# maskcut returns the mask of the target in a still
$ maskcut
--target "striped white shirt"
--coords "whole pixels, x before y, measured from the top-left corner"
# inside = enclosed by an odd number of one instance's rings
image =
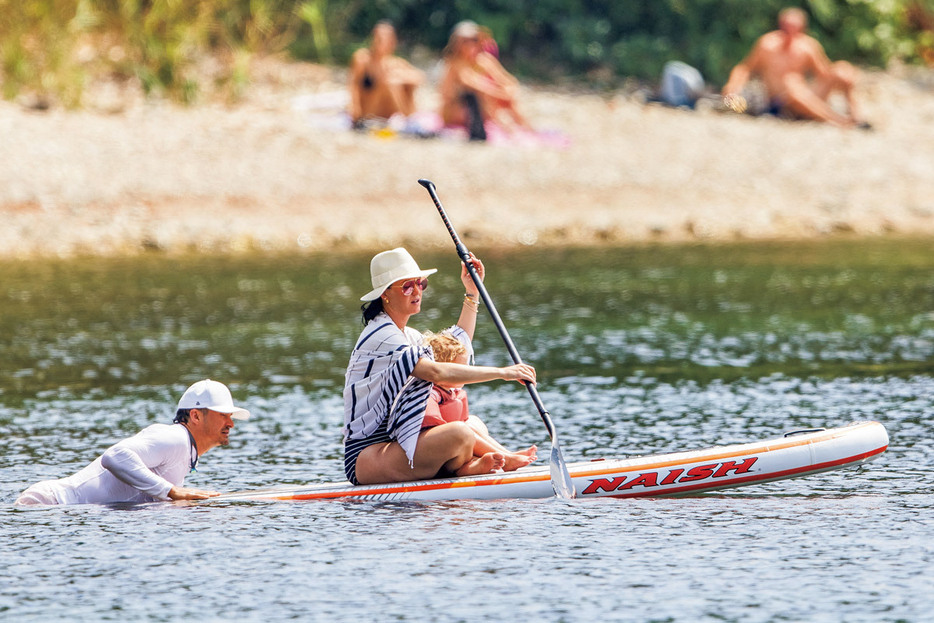
[[[421,357],[434,358],[431,349],[423,340],[422,334],[410,327],[400,330],[387,314],[381,313],[366,325],[352,352],[345,379],[344,398],[344,425],[345,451],[357,448],[352,442],[359,440],[364,447],[371,436],[380,441],[378,432],[385,431],[389,438],[399,443],[412,464],[430,389],[432,383],[411,376],[416,364]],[[451,329],[454,334],[465,333],[459,326]]]

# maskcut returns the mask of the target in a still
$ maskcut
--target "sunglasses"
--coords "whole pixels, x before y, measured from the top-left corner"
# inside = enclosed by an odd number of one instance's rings
[[[428,278],[421,278],[419,279],[412,279],[405,281],[399,285],[403,294],[407,296],[412,294],[416,286],[418,287],[421,292],[428,288]],[[393,288],[397,286],[389,286]]]

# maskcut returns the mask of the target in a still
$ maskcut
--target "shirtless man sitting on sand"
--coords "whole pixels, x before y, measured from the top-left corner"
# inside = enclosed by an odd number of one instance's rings
[[[845,61],[830,63],[820,42],[804,33],[808,22],[807,14],[799,8],[785,8],[778,14],[779,29],[762,35],[756,42],[748,56],[734,67],[722,92],[727,106],[740,112],[745,110],[745,102],[740,92],[753,74],[759,75],[768,93],[770,112],[790,115],[798,118],[823,121],[841,127],[869,127],[859,119],[853,92],[858,75],[857,68]],[[842,91],[848,105],[848,115],[839,114],[828,103],[828,98],[833,91]]]

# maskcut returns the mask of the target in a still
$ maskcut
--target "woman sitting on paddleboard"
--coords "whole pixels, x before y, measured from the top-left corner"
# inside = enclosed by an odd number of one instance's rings
[[[344,431],[346,476],[354,485],[417,480],[452,474],[467,475],[487,473],[503,468],[505,458],[497,451],[474,457],[475,435],[465,422],[452,422],[421,430],[432,383],[467,384],[501,379],[535,383],[535,369],[526,364],[514,364],[504,368],[435,362],[430,347],[424,343],[421,333],[407,326],[410,317],[420,312],[423,293],[428,284],[427,277],[437,269],[422,270],[404,248],[398,248],[375,255],[370,264],[372,290],[362,297],[364,329],[351,354],[344,391],[345,414]],[[467,292],[457,324],[471,339],[476,325],[479,291],[463,266],[460,276]],[[482,262],[471,255],[472,262],[481,280],[485,272]]]

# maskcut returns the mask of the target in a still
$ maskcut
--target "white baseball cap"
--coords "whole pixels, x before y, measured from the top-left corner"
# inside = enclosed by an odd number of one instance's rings
[[[225,384],[208,379],[194,383],[186,390],[179,401],[177,409],[206,409],[221,413],[230,414],[232,418],[245,420],[249,418],[250,414],[247,410],[234,406],[231,393]]]
[[[370,264],[371,280],[374,289],[359,299],[365,301],[371,301],[379,298],[384,291],[397,280],[412,278],[422,278],[437,272],[437,269],[422,270],[406,249],[401,247],[382,252],[373,257]]]

